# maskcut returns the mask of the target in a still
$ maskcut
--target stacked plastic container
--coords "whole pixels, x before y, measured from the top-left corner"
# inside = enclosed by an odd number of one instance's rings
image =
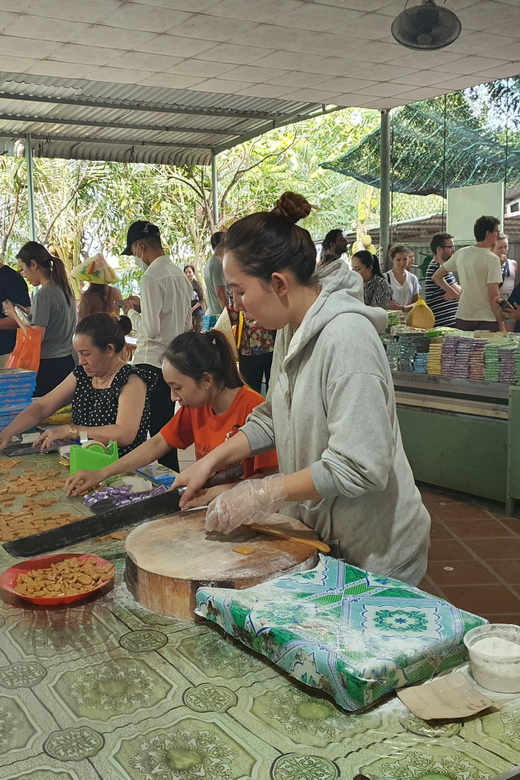
[[[0,369],[0,431],[13,421],[18,414],[30,404],[36,385],[36,372],[22,369]]]

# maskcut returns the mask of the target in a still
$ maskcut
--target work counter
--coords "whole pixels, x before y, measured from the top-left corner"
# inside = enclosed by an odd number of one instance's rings
[[[520,452],[516,452],[520,444],[520,387],[508,384],[399,372],[393,374],[398,415],[404,446],[416,480],[507,503],[508,511],[512,512],[514,500],[520,498]]]
[[[113,561],[117,570],[114,589],[101,596],[66,608],[43,608],[0,594],[0,778],[32,780],[200,780],[351,780],[359,771],[370,777],[492,778],[520,763],[520,699],[508,700],[500,711],[462,723],[429,725],[410,714],[395,696],[363,714],[345,714],[323,696],[307,692],[266,661],[227,639],[211,625],[160,617],[137,605],[123,584],[124,541],[92,541],[67,550],[95,554]],[[32,455],[18,459],[16,471],[47,469],[58,460],[55,455]],[[85,515],[81,499],[67,499],[56,489],[57,506],[68,508],[72,514]],[[0,548],[0,571],[16,562]]]

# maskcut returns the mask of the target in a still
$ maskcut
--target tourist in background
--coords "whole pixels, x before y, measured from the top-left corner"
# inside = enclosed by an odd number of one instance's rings
[[[211,245],[213,253],[207,263],[204,272],[204,278],[206,290],[206,298],[207,304],[206,313],[203,320],[203,326],[206,331],[210,330],[215,324],[222,311],[227,307],[228,300],[225,281],[222,268],[222,258],[219,250],[219,246],[224,239],[225,233],[221,231],[214,233],[211,237]]]
[[[6,316],[2,309],[2,302],[8,301],[15,305],[19,305],[28,311],[31,303],[27,284],[21,274],[9,266],[0,261],[0,369],[5,367],[8,357],[15,347],[16,339],[16,331],[18,327],[18,322],[15,318]]]
[[[333,229],[327,233],[323,241],[319,265],[320,268],[324,267],[334,262],[342,256],[347,251],[347,241],[341,229]]]
[[[204,312],[204,291],[202,285],[197,279],[194,266],[189,264],[184,267],[184,272],[193,289],[192,298],[192,304],[191,308],[192,314],[192,330],[196,332],[201,332]]]
[[[158,227],[146,221],[137,221],[130,226],[127,235],[127,245],[122,254],[134,256],[137,265],[145,270],[140,282],[140,299],[133,297],[122,302],[125,311],[139,337],[133,363],[145,371],[150,380],[155,380],[150,395],[151,414],[150,432],[153,437],[174,415],[174,405],[169,387],[163,378],[161,367],[163,356],[172,338],[190,329],[192,320],[191,303],[192,287],[185,275],[164,252]],[[178,460],[176,450],[172,449],[159,460],[162,465],[178,472]],[[139,314],[136,307],[142,309]]]
[[[395,245],[391,247],[389,254],[393,264],[393,269],[385,273],[384,277],[390,286],[392,291],[392,299],[387,308],[404,312],[410,311],[413,305],[417,301],[421,291],[419,282],[416,276],[408,270],[409,258],[412,251],[410,247],[406,245]]]
[[[35,396],[39,397],[47,394],[63,381],[75,367],[73,352],[72,339],[76,322],[76,305],[73,293],[64,264],[61,259],[50,254],[44,246],[34,241],[30,241],[22,246],[17,255],[23,275],[32,286],[36,288],[33,294],[30,315],[31,327],[42,330],[40,361],[36,381]],[[18,320],[14,306],[4,304],[4,314]]]
[[[234,307],[234,300],[231,291],[229,291],[228,311],[233,328],[238,355],[240,372],[247,385],[258,393],[262,392],[263,385],[265,385],[265,394],[268,390],[270,380],[275,338],[275,331],[267,330],[252,319],[245,316],[243,311],[236,311]]]
[[[493,252],[498,255],[501,265],[502,275],[503,281],[499,288],[500,300],[508,300],[510,304],[514,306],[514,310],[504,309],[502,314],[505,318],[505,326],[507,331],[520,332],[520,288],[518,274],[518,262],[507,257],[509,245],[507,234],[500,233]]]
[[[260,394],[264,384],[266,393],[268,392],[273,358],[275,332],[264,328],[253,320],[244,316],[243,312],[239,312],[237,327],[237,348],[239,356],[239,369],[247,385]]]
[[[475,221],[474,230],[476,244],[458,250],[432,276],[433,282],[437,284],[447,293],[451,294],[451,288],[445,278],[451,271],[455,274],[462,289],[460,295],[455,326],[461,330],[471,330],[506,331],[501,309],[498,303],[500,296],[500,285],[503,281],[500,261],[493,251],[500,233],[500,221],[492,216],[482,216]]]
[[[392,290],[389,284],[384,279],[380,269],[378,258],[367,250],[360,250],[353,255],[351,261],[351,269],[360,274],[363,280],[363,287],[364,303],[368,306],[377,306],[386,309],[392,298]]]
[[[93,313],[106,313],[112,315],[118,315],[122,298],[120,291],[114,286],[119,280],[114,271],[104,258],[102,254],[98,253],[77,266],[71,271],[71,277],[80,282],[90,283],[88,287],[81,294],[80,301],[78,307],[78,321]]]
[[[498,256],[501,266],[502,278],[502,282],[499,287],[499,291],[500,299],[505,300],[509,298],[519,281],[519,273],[518,264],[515,260],[508,258],[509,241],[507,235],[503,233],[499,233],[493,252]]]
[[[448,272],[444,279],[451,289],[448,293],[432,280],[433,275],[455,253],[455,246],[453,236],[448,233],[437,233],[431,238],[430,247],[433,257],[428,267],[425,279],[425,299],[426,303],[435,315],[435,325],[454,328],[461,288],[452,272]]]

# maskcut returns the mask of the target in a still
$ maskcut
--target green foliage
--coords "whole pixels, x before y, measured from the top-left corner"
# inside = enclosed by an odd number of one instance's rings
[[[306,226],[319,240],[330,227],[349,227],[355,223],[358,183],[319,167],[320,161],[358,143],[379,121],[377,112],[349,109],[309,120],[299,125],[277,128],[264,136],[222,153],[218,158],[219,200],[220,218],[217,226],[212,210],[211,177],[209,168],[201,166],[166,166],[62,160],[34,159],[34,174],[37,239],[53,246],[70,269],[85,257],[100,251],[109,257],[118,256],[125,242],[128,225],[136,219],[145,218],[160,225],[165,244],[180,265],[193,261],[200,275],[209,252],[209,239],[212,232],[255,210],[271,208],[284,190],[299,191],[320,208],[306,220]],[[0,157],[0,179],[2,188],[4,255],[12,262],[20,245],[29,239],[29,224],[25,159]],[[119,262],[123,290],[128,293],[141,276],[131,259],[121,258]],[[7,233],[17,198],[14,227]]]
[[[202,166],[166,166],[66,160],[34,159],[34,172],[37,239],[53,247],[70,269],[85,257],[100,251],[110,258],[118,258],[123,292],[128,293],[137,288],[141,274],[131,258],[120,257],[129,224],[137,219],[145,218],[160,225],[165,245],[180,266],[192,261],[200,275],[210,251],[209,238],[213,230],[225,228],[238,218],[255,210],[271,209],[282,192],[288,190],[299,192],[318,207],[303,223],[317,241],[331,228],[360,229],[359,206],[363,201],[367,227],[379,221],[379,192],[356,180],[322,167],[320,163],[348,154],[376,130],[380,122],[379,112],[351,108],[317,117],[294,126],[281,127],[218,156],[218,181],[219,221],[213,213],[210,169]],[[22,157],[0,157],[0,202],[3,208],[0,223],[0,253],[13,264],[19,246],[29,238],[26,166],[21,148]],[[487,92],[476,94],[469,100],[463,92],[450,97],[450,109],[462,116],[469,125],[478,127],[484,115],[489,119],[493,99],[504,101],[503,89],[494,96]],[[413,218],[442,209],[443,200],[435,195],[424,197],[396,193],[393,198],[392,221]],[[442,97],[436,108],[441,111]]]

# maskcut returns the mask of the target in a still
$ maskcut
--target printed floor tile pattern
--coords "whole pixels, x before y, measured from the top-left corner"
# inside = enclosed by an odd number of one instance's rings
[[[363,714],[346,714],[325,697],[308,692],[285,677],[275,667],[221,635],[212,625],[168,619],[151,613],[136,604],[123,583],[124,543],[112,541],[82,545],[80,550],[99,554],[114,561],[117,573],[115,589],[69,609],[48,609],[27,605],[4,593],[0,602],[0,780],[288,780],[350,780],[359,772],[386,779],[489,780],[520,762],[520,698],[507,701],[498,712],[463,723],[445,723],[432,726],[412,716],[395,697]],[[507,591],[509,617],[520,613],[511,597],[520,593],[519,567],[515,558],[482,560],[471,545],[486,539],[505,542],[520,538],[515,522],[501,516],[499,507],[458,499],[430,488],[423,491],[434,520],[432,538],[438,546],[423,587],[442,596],[466,589],[491,585],[499,600]],[[0,572],[13,562],[0,551]],[[487,609],[495,608],[492,601],[484,598]],[[475,519],[475,532],[468,528]]]

